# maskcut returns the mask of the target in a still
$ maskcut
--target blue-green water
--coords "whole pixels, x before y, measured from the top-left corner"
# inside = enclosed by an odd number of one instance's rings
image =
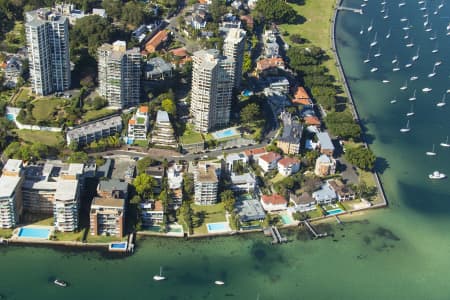
[[[158,299],[257,299],[315,299],[448,299],[450,294],[448,281],[450,244],[450,187],[447,180],[432,182],[426,176],[436,168],[450,175],[450,153],[438,145],[450,132],[449,105],[438,109],[435,105],[448,87],[448,53],[450,37],[445,36],[445,27],[450,20],[442,17],[450,16],[450,5],[446,5],[437,16],[429,9],[430,21],[436,31],[440,52],[431,54],[434,43],[428,40],[429,33],[423,31],[423,18],[416,1],[408,1],[406,6],[400,9],[397,5],[398,1],[388,1],[390,19],[385,20],[379,12],[381,1],[369,0],[365,16],[341,11],[337,24],[338,49],[363,121],[368,131],[369,139],[376,154],[385,160],[382,178],[390,204],[389,208],[354,216],[351,220],[344,218],[345,226],[325,225],[318,230],[333,233],[334,237],[313,241],[302,231],[289,233],[290,243],[280,246],[272,246],[261,234],[242,237],[209,239],[194,241],[150,238],[139,243],[136,254],[125,259],[112,259],[95,252],[78,253],[40,248],[0,247],[0,293],[8,299]],[[393,73],[391,61],[396,54],[403,66],[415,53],[416,49],[405,48],[400,17],[411,19],[413,42],[421,45],[420,58],[410,70]],[[376,30],[383,54],[374,65],[367,66],[363,62]],[[411,103],[407,100],[414,88],[418,90],[409,134],[400,134],[399,129],[404,126]],[[71,282],[71,287],[66,289],[56,287],[48,282],[54,275]],[[361,25],[368,26],[373,17],[375,29],[369,34],[359,35]],[[399,88],[412,75],[420,76],[419,80],[410,83],[406,91],[402,92]],[[164,275],[169,279],[156,283],[151,279],[164,266]],[[442,61],[434,78],[426,78],[436,60]],[[432,157],[424,155],[435,143],[438,156]],[[346,6],[358,7],[363,1],[345,1]],[[227,285],[220,287],[213,285],[213,280],[224,280]],[[426,95],[419,91],[427,85],[434,90]],[[390,26],[393,30],[390,40],[386,41],[384,37]],[[433,9],[440,2],[426,1]],[[368,70],[376,65],[380,71],[372,73]],[[381,84],[382,79],[389,79],[391,84]],[[394,97],[398,99],[397,103],[389,104]]]

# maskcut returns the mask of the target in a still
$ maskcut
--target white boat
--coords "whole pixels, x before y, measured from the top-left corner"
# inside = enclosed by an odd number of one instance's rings
[[[413,105],[411,105],[411,107],[410,111],[406,113],[406,116],[409,117],[414,115],[415,113],[413,109],[414,109]]]
[[[391,35],[391,29],[389,29],[388,32],[385,37],[387,39],[389,39]]]
[[[429,178],[432,179],[445,179],[446,177],[447,176],[443,173],[438,172],[440,171],[435,171],[431,174],[429,174]]]
[[[430,88],[426,87],[422,89],[422,92],[427,93],[433,90]]]
[[[411,76],[410,79],[412,81],[414,81],[418,79],[418,76]]]
[[[426,155],[431,156],[436,156],[435,147],[435,146],[433,143],[432,149],[431,151],[427,151],[426,154]]]
[[[450,29],[450,23],[449,23],[446,28],[448,32]]]
[[[405,127],[400,129],[400,132],[405,133],[410,131],[411,130],[409,124],[410,121],[408,120]]]
[[[421,7],[420,9],[421,11],[425,11],[426,9],[426,7]]]
[[[373,27],[373,19],[372,19],[368,28],[367,29],[368,32],[372,31]]]
[[[411,101],[415,101],[416,99],[416,90],[414,90],[413,95],[407,100]]]
[[[442,61],[439,61],[435,62],[434,66],[438,66],[442,64]]]
[[[214,284],[219,285],[223,285],[226,283],[224,281],[216,280],[214,283]]]
[[[363,26],[361,26],[361,29],[359,33],[361,35],[363,35],[364,31]]]
[[[431,78],[435,76],[436,74],[435,70],[436,68],[435,64],[433,67],[432,73],[430,73],[426,76],[429,78]]]
[[[68,283],[64,281],[59,279],[56,279],[52,282],[56,285],[62,287],[67,287],[68,285]]]
[[[441,100],[441,101],[436,104],[437,107],[442,107],[446,105],[445,98],[446,94],[443,94],[443,96]]]
[[[362,3],[360,6],[363,8],[364,6],[365,8],[367,4],[366,3]]]
[[[426,28],[429,23],[428,17],[427,17],[425,22],[423,24],[424,28],[425,26]]]
[[[408,19],[404,17],[404,18],[399,19],[401,20],[399,21],[404,22],[408,21]]]
[[[400,90],[406,90],[408,86],[407,83],[409,82],[407,81],[406,80],[404,85],[400,87]]]
[[[365,63],[371,62],[370,61],[370,52],[369,52],[366,59],[362,61]]]
[[[396,103],[398,101],[395,99],[393,99],[389,102],[392,104]]]
[[[378,68],[376,67],[374,67],[369,71],[373,73],[374,72],[378,71]]]
[[[398,7],[402,7],[406,5],[406,2],[400,2],[398,5]]]
[[[434,36],[429,37],[429,40],[433,41],[434,40],[438,39],[437,38],[436,34],[432,35]]]
[[[398,62],[398,59],[396,55],[395,57],[392,61],[392,64],[394,64]]]
[[[381,80],[383,81],[381,82],[386,84],[391,82],[388,80]]]
[[[162,273],[162,267],[160,267],[160,271],[159,275],[155,275],[153,276],[153,280],[157,281],[161,281],[166,279],[167,278],[163,276]]]
[[[406,48],[407,47],[409,48],[414,47],[414,43],[412,42],[408,42],[410,43],[406,44]]]
[[[433,30],[431,29],[433,28],[429,27],[425,29],[425,32],[429,32]]]
[[[448,147],[446,148],[450,147],[449,139],[448,135],[445,142],[442,142],[441,141],[440,146],[444,147]]]
[[[438,45],[436,42],[436,47],[430,52],[435,53],[439,52]]]
[[[388,9],[386,9],[386,12],[384,16],[383,15],[383,19],[388,19],[389,17],[388,13]]]
[[[405,68],[409,68],[413,65],[410,63],[406,64],[405,63]]]
[[[419,45],[417,49],[416,55],[413,56],[412,59],[414,61],[418,60],[419,57],[420,47]]]
[[[404,35],[403,39],[406,39],[404,40],[409,39],[409,35],[407,34],[405,35]]]
[[[397,60],[396,66],[391,70],[394,72],[396,72],[400,70],[399,66],[399,62]]]
[[[374,38],[374,40],[370,43],[370,47],[372,47],[376,46],[378,42],[377,41],[377,33],[376,31]]]
[[[437,8],[440,9],[442,9],[444,5],[444,1],[442,1],[438,6]]]
[[[419,6],[420,5],[424,3],[424,1],[422,0],[420,1],[418,1]]]
[[[380,47],[378,47],[378,51],[374,54],[374,57],[379,57],[383,54],[381,54],[381,50]]]

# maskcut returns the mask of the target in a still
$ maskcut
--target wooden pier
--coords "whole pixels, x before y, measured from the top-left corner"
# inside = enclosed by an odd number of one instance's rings
[[[362,9],[358,9],[344,6],[338,6],[337,9],[339,10],[343,10],[352,12],[357,13],[363,15],[363,11]]]
[[[343,223],[337,215],[335,215],[335,218],[338,224],[343,225]]]
[[[322,237],[326,237],[328,235],[325,231],[325,233],[318,233],[306,219],[304,222],[303,220],[303,224],[307,225],[306,226],[314,236],[315,239],[322,238]]]
[[[272,226],[264,229],[264,234],[268,236],[272,236],[272,239],[271,244],[279,244],[287,242],[287,238],[282,236],[276,226]]]
[[[127,251],[129,253],[133,253],[134,251],[134,245],[135,247],[134,240],[134,232],[132,233],[128,236]]]

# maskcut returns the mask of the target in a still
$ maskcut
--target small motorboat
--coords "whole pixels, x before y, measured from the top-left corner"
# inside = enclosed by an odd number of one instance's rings
[[[56,285],[62,287],[67,287],[68,285],[68,283],[67,282],[60,279],[56,279],[52,282]]]
[[[218,286],[223,285],[226,283],[223,281],[217,280],[213,283],[216,285],[220,285]]]
[[[442,179],[446,178],[446,175],[443,173],[438,172],[440,171],[435,171],[431,174],[429,174],[429,178],[432,179]]]
[[[405,68],[409,68],[413,65],[410,63],[406,64],[405,63]]]
[[[411,79],[409,80],[414,81],[418,79],[418,76],[413,76],[409,78]]]
[[[378,68],[376,67],[373,68],[369,71],[372,72],[372,73],[378,71]]]
[[[391,82],[388,80],[382,80],[382,83],[386,83],[384,84],[389,83]]]
[[[427,93],[433,90],[430,88],[426,87],[422,89],[422,92]]]
[[[396,103],[398,101],[395,99],[393,99],[389,102],[392,104]]]

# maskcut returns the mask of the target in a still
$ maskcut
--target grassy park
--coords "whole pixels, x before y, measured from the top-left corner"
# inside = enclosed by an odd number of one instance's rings
[[[194,234],[204,234],[208,233],[206,226],[207,223],[222,222],[226,221],[224,205],[221,203],[207,206],[203,206],[192,204],[191,207],[193,211],[193,218],[192,218],[194,226]]]
[[[20,140],[31,143],[38,143],[36,142],[42,143],[49,146],[56,146],[63,142],[65,140],[64,139],[61,133],[56,132],[42,131],[21,130],[15,129],[15,133],[19,136]]]

